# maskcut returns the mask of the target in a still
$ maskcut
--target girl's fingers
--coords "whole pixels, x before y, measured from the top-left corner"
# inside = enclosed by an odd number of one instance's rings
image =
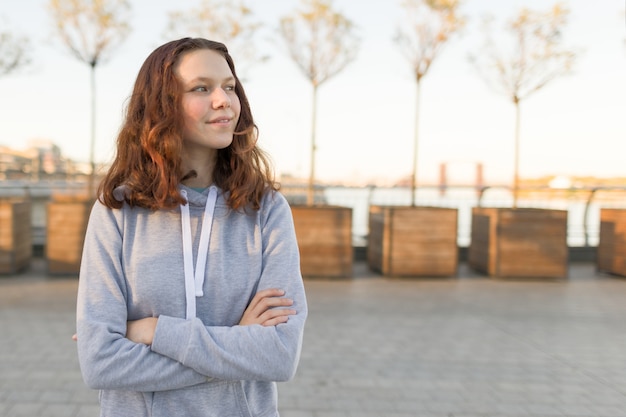
[[[295,310],[285,308],[291,306],[295,303],[292,299],[283,297],[286,291],[275,288],[270,288],[258,292],[254,296],[240,321],[241,325],[260,324],[264,326],[269,326],[286,322],[290,315],[296,314]]]
[[[262,323],[262,326],[266,327],[275,326],[279,324],[285,323],[289,320],[289,316],[280,316],[267,321]]]
[[[293,300],[288,298],[271,297],[269,298],[264,298],[261,300],[253,307],[251,309],[256,315],[260,316],[265,312],[271,309],[278,307],[288,307],[293,305]]]
[[[296,311],[292,309],[273,309],[265,312],[259,317],[262,322],[263,323],[280,318],[285,319],[284,321],[287,321],[288,317],[296,314]]]
[[[257,305],[261,303],[265,300],[280,297],[285,294],[284,290],[276,288],[272,288],[263,290],[262,290],[255,294],[255,295],[251,301],[249,307],[253,309],[257,307]]]

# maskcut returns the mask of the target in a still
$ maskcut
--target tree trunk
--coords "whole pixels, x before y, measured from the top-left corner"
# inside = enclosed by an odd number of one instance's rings
[[[514,159],[514,168],[513,191],[513,208],[516,208],[518,200],[519,194],[519,185],[520,181],[519,174],[520,132],[520,104],[519,100],[516,96],[514,99],[515,111],[515,126]]]
[[[89,197],[93,196],[95,191],[94,188],[96,170],[95,157],[95,147],[96,125],[96,81],[95,76],[96,64],[92,63],[90,66],[91,108],[91,121],[90,144],[89,156],[90,170],[91,170],[88,177],[88,188],[87,192]]]
[[[416,100],[415,105],[414,144],[413,161],[411,179],[411,206],[415,206],[417,204],[416,200],[417,178],[418,156],[418,149],[419,127],[419,122],[420,88],[420,79],[418,76],[416,84]]]
[[[312,106],[312,113],[311,136],[310,163],[310,168],[308,184],[307,195],[307,205],[312,206],[314,203],[314,196],[315,174],[315,167],[316,145],[316,120],[317,98],[317,85],[313,83]]]

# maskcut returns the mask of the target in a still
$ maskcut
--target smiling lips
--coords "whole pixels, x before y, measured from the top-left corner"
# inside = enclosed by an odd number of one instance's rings
[[[209,123],[209,124],[216,125],[225,125],[230,123],[232,119],[231,117],[221,116],[210,120]]]

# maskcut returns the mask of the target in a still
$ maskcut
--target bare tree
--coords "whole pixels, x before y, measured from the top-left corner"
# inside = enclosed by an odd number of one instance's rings
[[[25,37],[14,36],[10,31],[0,31],[0,76],[7,75],[24,67],[30,63],[30,58],[27,50],[29,47],[29,40]]]
[[[235,61],[239,63],[238,72],[245,74],[250,65],[268,60],[268,56],[260,53],[255,41],[262,24],[254,19],[253,13],[244,0],[202,0],[201,4],[196,8],[185,11],[175,11],[169,13],[169,23],[164,36],[169,39],[185,36],[198,36],[224,43],[228,48],[231,55],[235,57]]]
[[[562,30],[567,21],[569,10],[557,3],[549,10],[545,12],[534,11],[524,8],[506,24],[505,28],[511,36],[511,44],[498,47],[489,33],[491,25],[487,22],[484,26],[486,28],[485,43],[480,54],[470,56],[470,61],[478,68],[481,75],[489,85],[510,98],[515,107],[514,164],[513,197],[513,207],[517,206],[519,190],[520,106],[520,102],[558,77],[570,73],[576,58],[576,52],[563,44]]]
[[[433,62],[439,55],[444,46],[454,34],[460,30],[464,24],[464,20],[459,14],[459,0],[402,0],[401,5],[404,11],[406,19],[398,28],[394,39],[404,55],[411,64],[416,82],[416,98],[414,122],[414,140],[413,167],[411,177],[411,205],[416,205],[416,200],[418,153],[420,94],[420,88],[422,79],[427,73]]]
[[[355,33],[355,26],[347,17],[334,10],[331,0],[302,0],[302,9],[280,19],[280,33],[287,45],[289,54],[292,59],[311,83],[313,91],[312,98],[312,116],[310,162],[310,170],[307,194],[307,204],[311,206],[314,202],[316,136],[316,115],[318,87],[344,69],[356,56],[360,42]]]
[[[95,70],[97,66],[108,59],[112,50],[119,46],[126,38],[130,31],[130,27],[128,23],[130,6],[127,0],[50,0],[48,6],[57,34],[63,43],[74,57],[80,61],[89,65],[91,78],[91,135],[89,159],[91,168],[88,187],[88,193],[92,197],[94,187],[95,163],[96,92]]]

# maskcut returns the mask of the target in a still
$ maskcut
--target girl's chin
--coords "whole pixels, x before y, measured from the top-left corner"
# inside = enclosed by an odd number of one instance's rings
[[[215,139],[203,141],[196,141],[198,140],[190,141],[188,140],[184,141],[183,147],[189,152],[189,156],[193,156],[193,153],[211,150],[217,150],[224,149],[231,145],[233,141],[231,136],[231,138],[226,138],[222,140],[219,139],[215,140]]]

